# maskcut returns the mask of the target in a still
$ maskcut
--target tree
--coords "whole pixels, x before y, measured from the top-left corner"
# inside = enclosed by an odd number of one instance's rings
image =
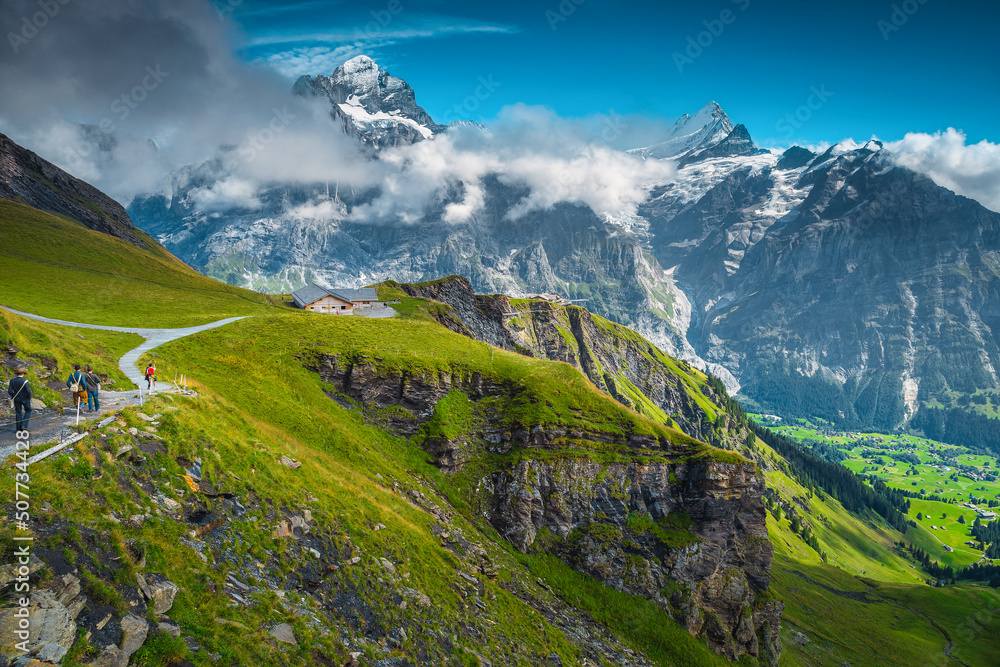
[[[964,525],[965,524],[967,523],[966,520],[964,513],[963,515],[960,515],[959,520],[958,518],[959,523]]]
[[[918,512],[917,517],[916,517],[918,521],[922,521],[923,520],[923,516],[921,512]]]

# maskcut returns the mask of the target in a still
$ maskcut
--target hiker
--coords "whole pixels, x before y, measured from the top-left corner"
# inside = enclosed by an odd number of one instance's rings
[[[25,371],[23,368],[17,368],[15,377],[10,380],[8,390],[9,399],[14,405],[16,421],[16,431],[19,432],[23,431],[27,432],[29,428],[29,421],[32,413],[31,402],[33,395],[28,380],[24,379]]]
[[[88,408],[90,412],[99,412],[100,409],[99,394],[101,378],[94,372],[92,366],[88,365],[86,369],[87,392]]]
[[[73,395],[74,404],[78,410],[87,399],[87,387],[86,376],[81,370],[81,364],[74,364],[74,373],[70,374],[66,382],[67,386]]]
[[[145,377],[147,381],[147,390],[150,391],[155,390],[156,379],[155,376],[156,370],[154,362],[150,362],[147,367],[145,371]]]

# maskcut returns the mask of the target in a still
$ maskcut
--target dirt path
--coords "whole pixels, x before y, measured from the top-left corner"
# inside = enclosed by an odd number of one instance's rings
[[[145,393],[143,374],[135,364],[144,353],[168,342],[225,325],[244,318],[235,317],[200,326],[172,329],[160,329],[106,326],[72,322],[44,317],[8,308],[3,309],[30,319],[65,326],[136,334],[145,339],[141,345],[125,353],[119,361],[119,369],[136,385],[135,389],[120,391],[102,391],[99,396],[101,407],[99,414],[82,411],[80,415],[81,423],[131,405],[139,405]],[[32,447],[58,441],[70,432],[70,428],[76,424],[77,414],[75,410],[67,408],[61,415],[57,410],[45,411],[32,417],[30,425]],[[12,425],[0,436],[0,460],[5,460],[14,450],[15,441]],[[173,392],[174,388],[169,383],[161,382],[161,387],[153,393]]]
[[[163,344],[204,331],[220,327],[245,318],[241,317],[229,318],[212,323],[193,327],[170,329],[164,329],[106,326],[72,322],[44,317],[4,307],[5,310],[30,319],[65,326],[137,334],[145,339],[144,343],[138,347],[128,352],[120,359],[119,366],[123,373],[139,387],[144,380],[141,371],[135,366],[141,355]]]

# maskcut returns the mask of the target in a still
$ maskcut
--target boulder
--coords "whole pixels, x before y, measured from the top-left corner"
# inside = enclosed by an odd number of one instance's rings
[[[76,625],[68,609],[49,590],[37,590],[32,592],[28,609],[31,622],[31,631],[27,646],[31,655],[44,650],[46,655],[52,656],[62,651],[59,660],[75,641]],[[19,625],[19,618],[14,615],[20,608],[12,606],[0,610],[0,657],[11,659],[22,656],[23,652],[14,645],[18,642],[15,632]]]
[[[146,599],[153,602],[154,613],[163,614],[170,609],[175,597],[179,590],[178,586],[161,575],[155,574],[144,575],[137,572],[136,577],[139,588]]]
[[[120,648],[127,658],[137,651],[143,644],[147,637],[149,626],[148,622],[144,619],[132,613],[124,617],[121,623],[122,637]]]
[[[302,466],[301,462],[292,459],[285,455],[281,456],[280,463],[291,469],[296,469]]]
[[[42,410],[46,408],[46,404],[38,399],[32,398],[30,402],[33,411],[38,410]]]
[[[168,619],[163,619],[158,624],[157,629],[163,633],[175,637],[180,637],[181,631],[180,627]]]

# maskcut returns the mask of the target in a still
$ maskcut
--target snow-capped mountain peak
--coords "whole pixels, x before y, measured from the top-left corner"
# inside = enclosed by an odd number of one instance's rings
[[[346,132],[356,136],[364,143],[376,149],[396,145],[413,143],[428,138],[441,129],[423,108],[416,104],[414,90],[402,79],[392,76],[368,56],[361,55],[353,58],[336,68],[330,76],[303,76],[295,84],[294,91],[299,94],[324,96],[331,101],[331,115],[343,121]]]
[[[724,140],[733,131],[734,126],[719,104],[712,100],[694,115],[683,114],[670,129],[663,140],[651,146],[634,150],[629,152],[643,157],[660,159],[677,158],[695,150],[707,148]]]

